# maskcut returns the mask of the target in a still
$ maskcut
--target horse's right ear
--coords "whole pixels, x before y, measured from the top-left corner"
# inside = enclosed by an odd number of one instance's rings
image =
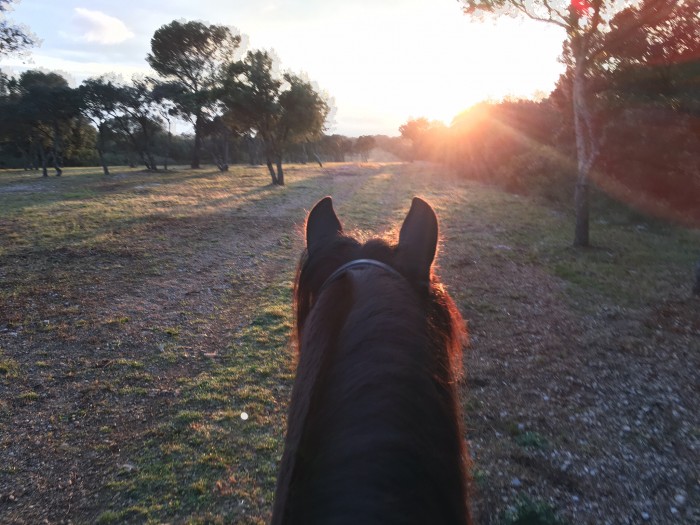
[[[306,225],[306,241],[309,254],[312,254],[316,252],[327,243],[342,233],[342,226],[334,211],[331,197],[325,197],[318,202],[311,211],[308,217]]]
[[[404,269],[410,273],[412,278],[422,282],[429,282],[432,263],[436,253],[438,238],[438,224],[437,217],[432,207],[425,201],[415,196],[412,202],[411,207],[400,230],[398,248],[398,255]]]

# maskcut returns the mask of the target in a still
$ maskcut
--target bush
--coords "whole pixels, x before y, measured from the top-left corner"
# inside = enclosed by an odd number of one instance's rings
[[[558,151],[545,146],[533,148],[513,157],[506,163],[494,170],[494,182],[508,191],[516,193],[540,197],[552,203],[568,205],[572,202],[576,177],[576,167],[574,161],[565,157]]]

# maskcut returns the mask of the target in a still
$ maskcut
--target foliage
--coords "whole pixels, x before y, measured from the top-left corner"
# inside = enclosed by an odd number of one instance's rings
[[[698,15],[689,2],[645,2],[616,12],[610,3],[594,2],[576,11],[569,2],[525,2],[505,1],[464,2],[466,11],[472,15],[494,13],[548,19],[557,24],[579,24],[568,37],[562,57],[568,68],[550,97],[541,101],[508,100],[478,104],[455,117],[449,127],[423,118],[411,119],[399,128],[403,137],[411,143],[411,158],[442,162],[462,175],[496,184],[510,191],[537,195],[568,207],[578,187],[589,180],[617,198],[623,198],[649,210],[649,201],[658,203],[653,212],[700,224],[696,203],[700,196],[699,168],[700,136],[697,132],[700,113],[698,98],[700,42]],[[583,65],[582,114],[576,115],[573,98],[576,67],[574,42],[586,35],[591,39]],[[608,9],[601,20],[594,20],[596,7]]]
[[[49,163],[55,168],[57,177],[61,175],[67,137],[79,112],[80,101],[75,91],[69,87],[67,81],[59,74],[30,70],[25,72],[17,79],[8,80],[8,90],[1,102],[6,117],[0,130],[11,148],[17,150],[29,162],[39,161],[46,177]]]
[[[274,185],[284,185],[284,176],[282,168],[283,155],[291,145],[311,141],[320,137],[329,111],[329,106],[324,97],[315,90],[311,83],[289,72],[280,75],[276,74],[272,56],[264,51],[249,51],[242,61],[231,64],[225,69],[220,99],[224,107],[223,121],[229,122],[241,129],[249,130],[262,140],[265,160]]]
[[[242,38],[228,27],[176,20],[159,28],[154,34],[147,60],[160,79],[136,78],[126,85],[108,76],[86,79],[78,89],[71,89],[59,74],[27,71],[17,80],[0,73],[0,108],[4,117],[0,125],[0,164],[33,168],[40,165],[46,175],[49,164],[53,164],[59,176],[65,160],[78,164],[95,161],[94,149],[104,174],[109,175],[109,163],[124,162],[134,166],[136,158],[151,171],[190,152],[192,167],[199,167],[203,147],[222,171],[227,171],[230,158],[259,164],[264,156],[275,184],[284,184],[282,162],[285,155],[294,155],[305,161],[311,156],[320,162],[319,146],[329,108],[325,98],[307,80],[288,72],[278,76],[268,53],[251,51],[245,59],[236,61],[236,53]],[[194,136],[172,137],[171,122],[175,116],[186,120],[193,126]],[[97,133],[85,129],[87,120]]]
[[[96,146],[104,174],[109,176],[109,170],[105,155],[107,151],[107,140],[114,134],[114,130],[109,126],[109,121],[116,116],[121,94],[121,89],[110,80],[104,77],[86,79],[79,88],[82,101],[82,112],[93,124],[97,130]]]
[[[664,0],[645,0],[629,5],[610,0],[573,1],[569,0],[543,0],[528,2],[521,0],[462,0],[465,13],[471,16],[498,15],[524,17],[558,26],[567,31],[561,60],[568,66],[564,82],[567,87],[560,93],[571,109],[576,150],[577,168],[577,180],[575,196],[576,223],[574,237],[574,246],[587,246],[589,242],[589,199],[588,190],[590,174],[599,157],[606,136],[605,125],[612,116],[598,106],[595,94],[596,76],[615,70],[620,62],[611,58],[611,54],[644,42],[658,49],[668,47],[668,35],[663,32],[677,19],[692,20],[696,15],[691,5],[697,6],[695,0],[682,0],[675,2]]]
[[[354,152],[360,155],[363,161],[367,161],[369,156],[370,151],[375,147],[375,139],[371,136],[360,136],[355,142],[353,148]]]
[[[158,109],[158,103],[152,92],[152,84],[146,79],[134,79],[132,86],[122,86],[119,90],[119,96],[117,106],[118,111],[112,119],[111,124],[121,137],[123,141],[128,142],[133,148],[148,170],[157,170],[154,148],[156,134],[163,132],[162,121]]]
[[[213,118],[217,101],[212,93],[219,88],[220,71],[233,61],[235,52],[241,42],[241,38],[225,26],[209,25],[197,21],[181,22],[176,20],[157,29],[151,41],[151,52],[147,57],[148,64],[166,81],[160,88],[159,97],[171,100],[178,115],[190,121],[194,128],[195,137],[192,161],[192,168],[198,168],[200,164],[200,151],[203,129],[207,120]]]
[[[318,150],[325,160],[335,162],[344,162],[346,159],[346,155],[351,153],[353,145],[351,140],[347,137],[337,134],[325,135],[319,140],[318,146]]]
[[[5,18],[5,13],[12,9],[10,4],[15,0],[0,0],[0,57],[5,55],[16,54],[20,54],[37,43],[37,39],[27,28],[13,24]]]

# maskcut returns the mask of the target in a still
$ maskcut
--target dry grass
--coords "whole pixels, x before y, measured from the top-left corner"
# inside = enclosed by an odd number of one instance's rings
[[[571,218],[528,200],[446,176],[432,165],[416,164],[289,166],[286,188],[269,187],[264,169],[235,168],[227,174],[206,170],[152,174],[124,169],[107,178],[92,170],[68,170],[60,180],[16,172],[0,172],[0,523],[162,523],[264,523],[269,515],[292,376],[288,335],[291,324],[290,292],[306,211],[322,196],[330,194],[345,225],[363,235],[393,235],[415,193],[433,202],[441,219],[440,274],[470,322],[471,339],[463,401],[475,467],[475,504],[480,523],[512,522],[531,509],[543,521],[551,510],[572,523],[683,523],[699,522],[697,473],[700,445],[698,378],[700,347],[700,305],[689,297],[692,262],[698,258],[699,234],[619,214],[619,210],[593,225],[594,250],[570,249]]]

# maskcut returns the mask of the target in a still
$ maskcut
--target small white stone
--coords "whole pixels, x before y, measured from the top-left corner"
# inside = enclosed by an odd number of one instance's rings
[[[686,497],[682,494],[678,493],[674,498],[674,499],[679,505],[683,505],[685,503],[686,499]]]
[[[642,512],[641,515],[641,516],[644,521],[648,521],[650,519],[650,515],[646,512]]]
[[[241,412],[240,417],[241,419],[245,421],[246,420],[250,417],[249,416],[246,412]]]

